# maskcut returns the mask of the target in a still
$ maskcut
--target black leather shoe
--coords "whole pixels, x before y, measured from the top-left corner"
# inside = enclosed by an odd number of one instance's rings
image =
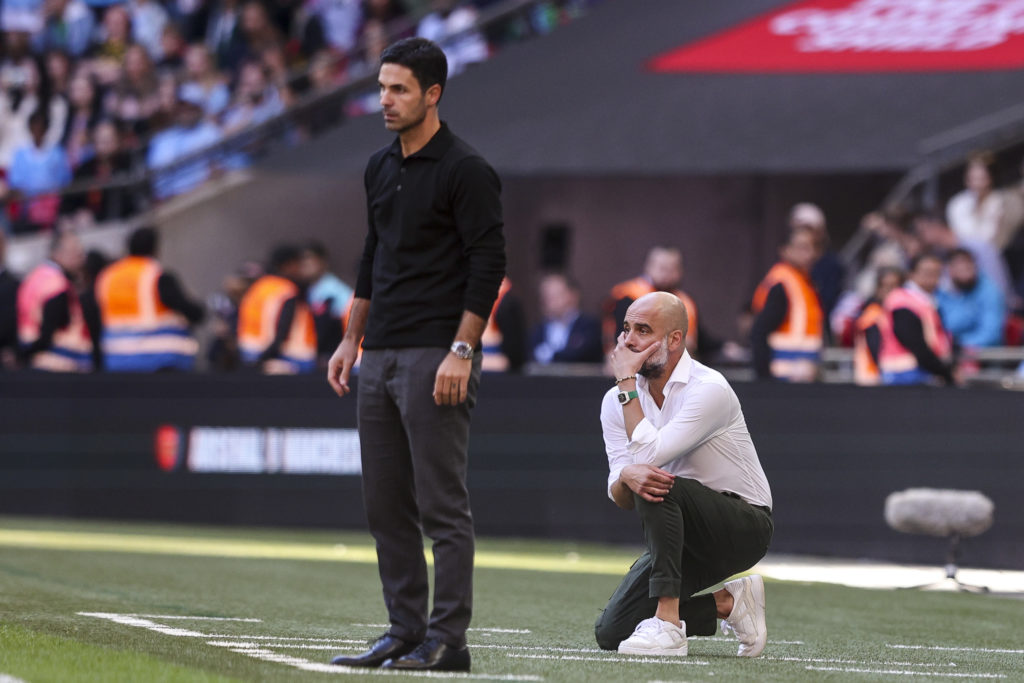
[[[359,667],[379,667],[387,660],[401,657],[414,649],[416,644],[402,640],[390,634],[385,634],[372,643],[369,650],[361,654],[353,656],[338,656],[332,659],[331,663],[335,665]]]
[[[407,654],[387,660],[381,667],[386,669],[409,670],[459,671],[466,672],[470,671],[471,660],[469,651],[467,647],[456,649],[445,644],[438,639],[432,638],[420,644]]]

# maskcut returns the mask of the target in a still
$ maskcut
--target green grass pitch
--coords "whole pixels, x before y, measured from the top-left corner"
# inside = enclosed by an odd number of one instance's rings
[[[335,653],[355,652],[384,630],[385,619],[370,539],[362,533],[143,525],[0,518],[0,681],[67,682],[400,680],[415,675],[356,672],[325,665]],[[599,651],[593,641],[592,624],[636,550],[559,542],[481,540],[478,547],[473,628],[468,635],[473,657],[473,673],[432,676],[447,679],[574,682],[635,681],[767,681],[1024,680],[1024,601],[989,596],[935,592],[861,590],[822,584],[767,582],[769,643],[762,658],[737,659],[735,641],[723,637],[691,639],[689,658],[644,658]]]

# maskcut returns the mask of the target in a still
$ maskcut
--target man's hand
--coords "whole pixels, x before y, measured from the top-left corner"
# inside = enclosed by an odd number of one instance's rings
[[[467,399],[469,378],[472,370],[473,359],[464,360],[457,357],[453,353],[448,353],[438,368],[436,375],[433,396],[436,405],[447,405],[454,406],[462,403]]]
[[[328,364],[327,379],[330,385],[339,396],[344,396],[350,392],[349,381],[350,374],[358,354],[358,343],[344,338],[330,359]]]
[[[655,342],[642,351],[638,352],[633,351],[625,345],[625,332],[618,336],[616,345],[608,357],[610,367],[615,377],[620,378],[636,375],[646,360],[656,352],[661,347],[661,341]]]
[[[662,502],[672,487],[674,480],[674,475],[660,468],[646,464],[634,464],[626,466],[620,473],[619,479],[627,487],[645,500],[653,503]]]

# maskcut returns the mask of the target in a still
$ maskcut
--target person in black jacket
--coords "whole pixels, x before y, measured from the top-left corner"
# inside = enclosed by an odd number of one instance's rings
[[[580,290],[578,284],[566,274],[553,273],[545,276],[540,283],[540,296],[544,322],[534,328],[530,338],[530,348],[535,361],[542,364],[559,363],[601,363],[604,358],[601,334],[601,324],[598,319],[580,311]]]
[[[17,293],[20,281],[6,266],[5,258],[6,252],[6,236],[0,229],[0,371],[7,369],[13,369],[16,365],[16,358],[18,345],[17,332]]]

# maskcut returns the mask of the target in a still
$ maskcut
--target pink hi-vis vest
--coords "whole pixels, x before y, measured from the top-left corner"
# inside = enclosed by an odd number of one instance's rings
[[[893,290],[886,298],[884,304],[888,324],[881,328],[882,338],[880,353],[880,369],[883,374],[890,373],[895,374],[919,370],[917,358],[897,340],[892,324],[893,312],[898,309],[908,309],[920,319],[925,340],[929,348],[941,359],[948,362],[952,356],[952,345],[948,334],[942,324],[940,315],[934,304],[922,293],[904,287]]]
[[[67,326],[55,332],[50,348],[38,352],[32,357],[31,366],[37,369],[58,372],[86,372],[90,369],[92,344],[77,295],[71,283],[57,264],[48,261],[39,265],[28,275],[19,288],[17,298],[18,332],[19,343],[25,347],[38,340],[41,332],[43,309],[47,301],[64,292],[68,292],[70,321]]]

